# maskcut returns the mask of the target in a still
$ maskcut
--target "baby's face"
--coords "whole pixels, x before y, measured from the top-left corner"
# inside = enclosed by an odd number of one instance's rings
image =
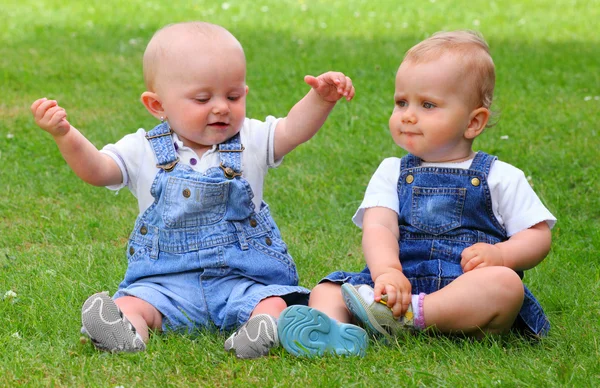
[[[471,153],[471,141],[465,138],[464,134],[470,119],[470,113],[474,108],[469,101],[472,92],[468,87],[471,83],[465,80],[461,62],[452,56],[445,55],[437,59],[422,63],[403,62],[398,70],[395,83],[395,106],[389,121],[390,132],[395,142],[402,148],[426,161],[433,162],[453,161],[463,158]]]
[[[216,50],[212,50],[210,45],[207,50],[195,50],[184,55],[175,55],[161,62],[161,70],[157,72],[156,91],[160,98],[169,124],[185,145],[197,150],[208,148],[225,141],[239,132],[245,118],[247,88],[245,80],[246,72],[245,58],[239,46],[225,45]]]

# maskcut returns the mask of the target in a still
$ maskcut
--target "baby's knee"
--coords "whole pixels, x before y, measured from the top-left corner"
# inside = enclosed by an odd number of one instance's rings
[[[336,299],[337,295],[341,299],[341,286],[338,284],[330,282],[325,282],[317,285],[312,289],[310,294],[309,305],[312,305],[316,301]]]
[[[524,298],[524,287],[521,279],[515,271],[506,267],[492,267],[494,270],[489,272],[490,277],[487,282],[490,292],[490,302],[492,317],[488,324],[482,326],[482,330],[490,334],[500,334],[509,331],[513,324],[521,308]]]
[[[495,288],[499,296],[505,300],[507,304],[521,305],[524,297],[524,287],[521,279],[515,271],[507,267],[497,266],[499,267],[491,267],[494,269],[491,281],[489,284]]]
[[[252,315],[256,315],[258,313],[267,313],[271,315],[276,316],[288,306],[284,299],[278,296],[272,296],[264,299],[259,302],[256,306]]]

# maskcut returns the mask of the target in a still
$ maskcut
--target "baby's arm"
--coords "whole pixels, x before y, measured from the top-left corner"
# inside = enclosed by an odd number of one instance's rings
[[[108,156],[103,154],[76,129],[66,119],[67,115],[65,110],[58,105],[56,101],[43,98],[32,103],[31,109],[37,125],[44,130],[52,135],[64,159],[78,177],[88,183],[98,186],[106,186],[120,184],[122,180],[122,174],[117,164]]]
[[[462,255],[461,264],[464,272],[488,266],[505,266],[513,269],[517,271],[523,271],[534,267],[544,259],[550,250],[551,242],[551,232],[548,224],[544,221],[511,236],[508,240],[494,245],[483,243],[477,243],[463,250]]]
[[[392,310],[394,316],[398,317],[405,313],[411,301],[411,287],[410,283],[403,273],[399,257],[399,249],[398,245],[399,233],[397,214],[391,209],[384,207],[373,207],[365,210],[363,221],[363,231],[362,246],[366,262],[375,284],[374,290],[376,302],[380,300],[382,294],[387,294],[387,304]]]
[[[275,130],[274,149],[275,160],[280,159],[299,145],[309,140],[321,127],[338,100],[344,97],[349,101],[354,97],[355,91],[351,79],[338,72],[327,72],[317,77],[307,76],[304,79],[307,84],[311,86],[311,90],[291,109],[286,118],[279,121]]]

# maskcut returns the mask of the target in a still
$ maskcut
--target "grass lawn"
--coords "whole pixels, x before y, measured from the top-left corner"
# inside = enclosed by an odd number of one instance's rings
[[[597,120],[600,110],[600,0],[445,1],[407,2],[384,0],[133,1],[93,1],[3,0],[0,6],[0,248],[0,386],[156,387],[219,386],[376,386],[600,386],[600,179],[600,141]],[[406,49],[437,30],[467,28],[480,30],[488,40],[497,68],[495,109],[501,112],[499,124],[479,137],[475,146],[525,170],[541,199],[557,217],[552,251],[544,262],[526,273],[525,282],[543,305],[553,326],[548,337],[535,344],[516,336],[477,342],[424,335],[406,336],[391,344],[372,342],[366,358],[295,358],[279,348],[263,359],[244,361],[222,350],[226,335],[205,330],[196,336],[154,335],[145,353],[112,355],[95,351],[90,345],[80,343],[80,307],[89,294],[102,290],[115,291],[126,269],[125,245],[137,213],[137,203],[126,189],[118,193],[84,184],[66,166],[51,137],[36,126],[29,111],[30,104],[39,97],[55,98],[67,109],[70,121],[100,148],[141,127],[149,129],[157,124],[138,100],[144,90],[140,57],[153,31],[170,22],[198,19],[221,24],[234,33],[245,47],[248,63],[248,116],[262,120],[268,115],[282,116],[308,91],[302,76],[335,69],[352,77],[357,93],[352,103],[340,102],[317,137],[287,156],[284,165],[268,174],[265,197],[297,263],[303,287],[312,287],[321,277],[336,269],[359,270],[364,266],[360,246],[361,231],[350,222],[373,172],[384,157],[404,155],[388,135],[387,124],[393,104],[393,76]]]

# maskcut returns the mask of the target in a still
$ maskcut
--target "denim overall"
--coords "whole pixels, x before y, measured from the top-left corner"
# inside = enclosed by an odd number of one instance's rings
[[[487,178],[492,164],[498,158],[478,151],[469,169],[438,167],[420,167],[422,161],[417,157],[410,154],[401,159],[401,169],[397,187],[400,206],[398,219],[400,232],[399,247],[403,272],[410,282],[413,294],[425,293],[429,294],[442,288],[464,273],[460,264],[462,250],[478,242],[495,244],[508,239],[505,229],[498,222],[492,210],[492,204]],[[525,295],[523,304],[514,327],[536,335],[545,335],[549,329],[550,325],[540,305],[530,291],[524,286]],[[369,271],[366,267],[362,272],[356,274],[340,272],[331,274],[323,280],[374,285]],[[519,276],[523,279],[523,272],[518,272]]]
[[[179,162],[168,124],[163,122],[145,135],[154,151],[159,169],[151,187],[151,193],[155,199],[154,203],[137,218],[128,246],[128,267],[124,278],[113,298],[129,295],[137,297],[153,305],[163,316],[163,330],[191,330],[198,327],[215,325],[224,330],[235,328],[247,321],[258,302],[270,296],[281,296],[288,304],[307,303],[309,290],[298,286],[298,274],[294,263],[265,202],[257,213],[254,208],[252,188],[241,175],[241,155],[244,150],[239,134],[218,146],[221,165],[209,169],[203,174]]]

